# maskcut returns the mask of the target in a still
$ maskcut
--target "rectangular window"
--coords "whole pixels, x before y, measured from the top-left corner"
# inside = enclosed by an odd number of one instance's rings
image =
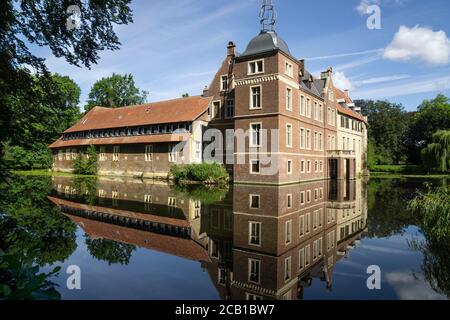
[[[250,124],[250,147],[260,147],[261,145],[261,137],[262,133],[261,130],[262,126],[261,123],[254,123]]]
[[[316,101],[314,101],[314,112],[313,116],[314,120],[318,120],[319,114],[318,106],[318,102]]]
[[[147,161],[148,162],[153,160],[153,145],[146,145],[145,148],[145,161]]]
[[[246,296],[246,300],[250,300],[249,301],[253,300],[257,301],[255,300],[263,300],[262,296],[256,295],[252,293],[248,293],[247,291]]]
[[[305,248],[305,267],[309,265],[310,263],[310,245],[308,244]]]
[[[221,102],[219,101],[213,101],[211,107],[211,119],[215,119],[216,118],[220,119],[221,117]]]
[[[175,147],[177,145],[172,144],[170,145],[169,146],[169,162],[174,163],[176,163],[178,158],[178,154]]]
[[[114,146],[113,149],[113,161],[117,162],[120,161],[120,146]]]
[[[306,116],[310,118],[311,118],[311,101],[308,97],[306,100]]]
[[[219,268],[218,271],[218,283],[221,285],[225,285],[226,283],[227,277],[226,270],[222,268]]]
[[[252,245],[257,245],[257,246],[261,245],[261,222],[249,222],[249,244]]]
[[[255,87],[250,87],[250,91],[251,95],[250,100],[250,109],[262,109],[261,96],[262,87],[260,86],[253,86]]]
[[[305,114],[305,96],[301,95],[300,98],[300,115],[305,116],[306,112]]]
[[[287,88],[286,91],[286,109],[290,111],[292,111],[292,90],[291,88]]]
[[[260,161],[258,160],[251,160],[250,163],[250,173],[253,174],[259,174],[260,172]]]
[[[292,126],[291,124],[287,124],[286,127],[286,146],[289,148],[293,147],[292,146]]]
[[[306,149],[311,149],[311,132],[308,128],[306,131]]]
[[[287,61],[285,63],[285,74],[291,77],[293,77],[293,65]]]
[[[303,205],[305,204],[305,193],[303,190],[300,194],[300,204]]]
[[[314,133],[314,144],[313,149],[315,150],[319,150],[318,139],[318,133],[316,130]]]
[[[299,271],[303,269],[305,266],[305,249],[304,247],[300,249],[299,248],[298,259],[298,269]]]
[[[227,91],[229,87],[228,82],[228,77],[227,75],[223,75],[222,77],[221,75],[221,91]]]
[[[306,199],[307,203],[310,203],[311,201],[311,190],[307,190],[309,191],[306,191]]]
[[[320,172],[323,172],[323,163],[322,159],[319,163],[319,168]]]
[[[310,233],[310,213],[307,213],[305,216],[305,233],[308,234]]]
[[[253,259],[249,259],[249,282],[253,282],[254,283],[259,284],[260,280],[260,267],[261,263],[260,260]]]
[[[66,149],[65,159],[67,160],[71,160],[71,149]]]
[[[287,208],[292,208],[292,194],[288,194],[287,197]]]
[[[314,161],[314,169],[315,173],[318,173],[319,169],[318,168],[318,161],[316,161],[318,160]]]
[[[300,238],[304,236],[305,234],[305,216],[303,215],[302,214],[299,218],[299,236]]]
[[[301,173],[305,173],[305,160],[301,160],[300,165],[300,171]]]
[[[63,160],[63,151],[62,150],[58,150],[58,160],[61,161]]]
[[[234,100],[227,100],[226,106],[226,110],[225,114],[226,118],[233,118],[234,116]]]
[[[285,282],[289,281],[291,278],[291,257],[289,257],[285,259],[285,265],[284,278]]]
[[[331,124],[334,126],[336,126],[336,116],[335,111],[336,110],[332,109],[332,115]]]
[[[304,149],[305,147],[305,130],[306,129],[302,128],[300,130],[300,149]]]
[[[253,209],[259,209],[260,207],[260,195],[250,195],[250,208]]]
[[[285,244],[287,245],[291,243],[292,239],[292,220],[287,220],[285,224]]]
[[[201,160],[202,152],[202,147],[201,142],[196,142],[195,145],[196,143],[195,150],[195,157],[197,160]]]
[[[264,60],[259,60],[255,61],[252,61],[248,63],[248,74],[251,75],[262,73],[264,72]]]
[[[307,168],[306,166],[307,173],[310,173],[311,171],[311,162],[309,159],[307,162]]]
[[[293,168],[292,169],[293,164],[292,160],[288,160],[287,163],[287,174],[290,175],[292,174]]]

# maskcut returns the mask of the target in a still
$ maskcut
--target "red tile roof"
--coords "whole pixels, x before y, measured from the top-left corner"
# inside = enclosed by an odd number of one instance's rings
[[[212,99],[199,96],[190,97],[152,103],[134,106],[117,108],[113,108],[95,107],[90,111],[77,123],[64,132],[66,133],[77,132],[90,130],[116,128],[157,124],[163,124],[179,122],[187,122],[195,120],[206,111]]]
[[[187,141],[189,137],[189,133],[182,133],[178,134],[166,134],[154,135],[140,136],[120,137],[106,138],[86,139],[62,140],[62,137],[51,144],[48,148],[58,148],[79,146],[100,145],[111,145],[134,144],[153,143],[172,142],[176,142]]]
[[[367,123],[367,119],[363,116],[347,107],[348,108],[344,108],[341,104],[338,104],[338,112],[349,116],[364,122]],[[346,93],[339,89],[335,88],[334,87],[334,91],[336,99],[340,100],[341,99],[345,100],[346,104],[350,104],[354,102],[351,99]]]
[[[195,261],[210,262],[209,257],[205,249],[191,239],[186,239],[129,228],[110,224],[70,215],[64,214],[77,224],[81,226],[84,231],[93,239],[102,238],[150,249]]]

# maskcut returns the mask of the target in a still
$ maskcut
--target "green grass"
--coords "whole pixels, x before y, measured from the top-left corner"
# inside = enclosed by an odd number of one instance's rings
[[[26,170],[28,171],[23,170],[13,171],[14,174],[26,176],[26,175],[35,176],[58,176],[77,177],[81,176],[86,177],[93,177],[93,175],[79,175],[70,173],[60,172],[49,171],[44,169],[40,170]]]
[[[419,174],[399,173],[379,172],[370,172],[370,177],[375,178],[393,179],[396,178],[411,178],[430,179],[450,178],[450,174]]]
[[[394,173],[403,173],[420,174],[424,173],[424,171],[421,166],[415,165],[377,165],[372,167],[370,171],[373,172]]]
[[[228,183],[230,179],[229,175],[224,165],[217,163],[203,163],[199,164],[177,165],[172,167],[170,173],[173,178],[178,182],[182,183],[191,182],[197,182],[209,184],[217,184]]]

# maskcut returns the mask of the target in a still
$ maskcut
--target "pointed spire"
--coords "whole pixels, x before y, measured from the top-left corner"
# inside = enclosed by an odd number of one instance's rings
[[[276,17],[276,13],[274,7],[273,0],[262,0],[262,4],[259,16],[260,18],[261,32],[275,31]]]

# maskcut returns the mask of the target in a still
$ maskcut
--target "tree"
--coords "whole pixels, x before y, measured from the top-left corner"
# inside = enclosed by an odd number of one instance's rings
[[[440,93],[434,100],[426,100],[418,107],[418,111],[412,116],[411,123],[407,135],[406,145],[407,145],[409,156],[412,162],[418,163],[420,160],[420,151],[426,146],[432,142],[434,133],[439,130],[448,130],[450,127],[450,99]]]
[[[441,172],[445,172],[450,171],[450,130],[441,130],[432,135],[432,143],[430,144],[421,151],[423,162],[425,166],[428,169],[436,170]]]
[[[354,103],[360,107],[363,115],[368,116],[369,124],[368,135],[374,145],[375,150],[383,155],[378,160],[378,164],[384,164],[399,163],[405,160],[402,152],[404,139],[407,128],[407,115],[402,105],[391,103],[387,101],[358,100]]]
[[[74,0],[69,3],[64,0],[25,0],[19,1],[5,0],[0,2],[0,111],[0,143],[9,138],[9,134],[16,124],[11,123],[14,119],[13,106],[25,107],[32,102],[34,97],[32,89],[35,79],[33,75],[42,76],[49,76],[43,59],[36,56],[29,51],[29,45],[49,47],[55,57],[64,57],[70,64],[89,67],[99,61],[99,52],[106,50],[118,50],[120,43],[114,31],[114,25],[120,25],[132,23],[132,13],[129,7],[130,0],[96,0],[88,1]],[[69,4],[78,6],[80,12],[78,28],[67,28],[66,23],[71,21],[67,12]],[[2,157],[0,157],[0,166],[4,166],[2,162]],[[24,103],[18,106],[19,100]],[[33,139],[27,142],[32,145]],[[34,69],[31,73],[27,68]],[[1,149],[0,156],[4,155]],[[37,114],[37,119],[42,115]]]
[[[85,110],[86,112],[92,109],[93,107],[98,106],[113,108],[141,104],[145,102],[148,94],[146,91],[142,91],[136,87],[134,79],[131,74],[122,75],[114,74],[111,77],[103,78],[95,83],[90,90],[89,97]]]
[[[97,153],[95,147],[91,144],[87,149],[86,153],[84,156],[81,152],[77,157],[74,162],[74,173],[76,174],[93,175],[97,174]]]

